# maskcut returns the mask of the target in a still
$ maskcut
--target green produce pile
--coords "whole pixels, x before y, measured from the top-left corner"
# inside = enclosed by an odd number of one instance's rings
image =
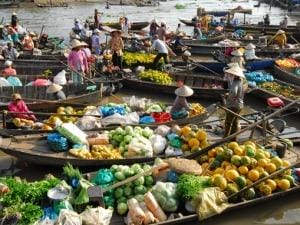
[[[168,73],[163,72],[154,70],[146,70],[146,71],[139,73],[139,78],[142,80],[148,81],[160,84],[167,85],[171,85],[173,81],[173,80]]]
[[[267,90],[291,99],[299,99],[300,96],[295,93],[295,89],[293,87],[281,85],[275,82],[265,82],[261,84],[259,84],[259,88],[260,87]]]
[[[53,177],[42,181],[34,182],[27,182],[18,178],[2,177],[4,178],[0,178],[0,183],[7,185],[10,191],[0,197],[0,203],[4,207],[0,212],[0,218],[9,215],[13,215],[17,213],[20,213],[22,217],[18,224],[21,225],[29,225],[34,223],[43,215],[43,211],[40,206],[42,201],[45,197],[48,190],[56,186],[60,181],[59,179]]]

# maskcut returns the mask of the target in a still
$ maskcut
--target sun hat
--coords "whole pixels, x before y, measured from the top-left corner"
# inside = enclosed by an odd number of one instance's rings
[[[243,71],[240,67],[235,66],[233,67],[232,67],[224,71],[225,73],[229,73],[230,74],[238,77],[245,78]]]
[[[12,99],[15,100],[21,100],[22,98],[20,94],[19,93],[16,93],[12,94]]]
[[[35,33],[33,32],[29,32],[29,35],[34,36],[35,36]]]
[[[250,43],[244,48],[248,50],[255,49],[256,47],[254,44]]]
[[[285,15],[284,18],[289,18],[289,16]]]
[[[16,12],[13,12],[12,15],[17,15]]]
[[[241,45],[237,42],[233,41],[234,42],[230,43],[230,46],[233,47],[239,47]]]
[[[188,51],[184,51],[183,55],[189,57],[191,56],[191,53]]]
[[[235,62],[227,64],[228,68],[238,67],[239,68],[243,71],[246,71],[246,69],[240,67],[238,63]],[[225,71],[227,69],[226,67]]]
[[[181,32],[180,32],[175,36],[180,37],[184,37],[185,35]]]
[[[72,40],[70,46],[71,44],[71,49],[78,48],[76,47],[81,47],[82,45],[80,41],[76,39],[74,39]]]
[[[278,30],[276,34],[276,35],[283,34],[286,32],[283,30]]]
[[[116,32],[120,34],[123,32],[121,30],[113,29],[112,29],[110,33],[112,34],[112,33]]]
[[[53,84],[55,83],[52,84],[47,88],[46,93],[50,93],[48,94],[52,93],[55,93],[61,90],[62,90],[63,87],[57,84]]]
[[[9,60],[7,60],[6,59],[5,64],[6,67],[11,66],[13,62]]]
[[[94,33],[98,34],[96,33],[100,34],[102,32],[98,29],[96,29],[95,28]]]
[[[243,54],[240,50],[236,50],[232,52],[231,55],[236,56],[243,56]]]
[[[86,42],[82,41],[81,44],[83,46],[89,46]]]
[[[158,23],[157,19],[154,18],[151,22],[151,23],[155,23],[158,24]]]
[[[193,95],[194,91],[189,87],[185,85],[182,85],[184,86],[178,88],[175,90],[175,94],[178,96],[184,97],[188,97],[192,95]]]

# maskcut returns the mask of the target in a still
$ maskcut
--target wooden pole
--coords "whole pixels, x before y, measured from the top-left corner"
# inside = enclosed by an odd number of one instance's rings
[[[100,115],[87,115],[71,114],[66,114],[52,113],[36,112],[16,112],[4,111],[1,113],[6,114],[4,113],[9,114],[17,114],[21,115],[23,114],[30,115],[51,116],[61,116],[74,117],[78,117],[89,116],[102,118],[102,116]]]
[[[245,132],[245,131],[249,130],[262,123],[262,121],[258,121],[241,130],[227,137],[226,137],[220,141],[213,144],[199,151],[186,156],[185,157],[185,158],[192,159],[197,157],[206,153],[210,150],[233,139],[238,135]],[[300,99],[296,99],[298,100],[295,100],[290,103],[282,108],[277,110],[273,113],[265,117],[265,119],[269,119],[277,115],[290,107],[295,104],[299,102],[300,102]]]

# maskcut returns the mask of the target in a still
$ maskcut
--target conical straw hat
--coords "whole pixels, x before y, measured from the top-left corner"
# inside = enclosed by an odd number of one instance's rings
[[[81,42],[79,40],[75,39],[73,40],[72,40],[71,44],[70,44],[72,49],[78,47],[82,46]]]
[[[240,68],[239,64],[235,62],[234,63],[230,63],[226,65],[230,68],[237,67],[241,69],[242,71],[246,71],[246,69],[242,68]]]
[[[232,52],[231,55],[236,56],[243,56],[243,54],[240,50],[236,50]]]
[[[185,85],[181,87],[176,89],[175,92],[175,93],[177,96],[188,97],[192,95],[193,95],[194,91],[189,87]]]
[[[255,49],[256,47],[254,44],[250,43],[244,48],[248,50]]]
[[[223,72],[228,73],[229,73],[229,74],[243,78],[245,78],[243,71],[240,67],[232,67],[228,69]]]
[[[62,90],[63,87],[57,84],[52,84],[47,88],[46,93],[50,93],[49,94],[51,93],[55,93],[61,90]]]

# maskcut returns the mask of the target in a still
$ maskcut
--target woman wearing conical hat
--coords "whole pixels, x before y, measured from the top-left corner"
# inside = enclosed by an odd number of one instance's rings
[[[259,58],[255,55],[255,50],[256,46],[254,44],[250,43],[245,47],[244,57],[245,56],[246,61],[249,61],[254,60]]]
[[[228,69],[224,71],[228,81],[229,92],[227,96],[226,103],[226,107],[232,111],[238,114],[240,113],[243,107],[244,103],[244,92],[243,79],[245,79],[245,77],[242,69],[236,64],[229,64],[229,69]],[[226,111],[225,128],[224,137],[230,136],[232,134],[238,131],[239,121],[238,123],[238,118],[234,115]]]
[[[231,63],[239,63],[237,64],[241,67],[239,68],[244,68],[245,64],[245,60],[244,60],[242,51],[239,49],[234,51],[230,54],[232,55],[231,59]]]
[[[270,42],[271,43],[277,44],[280,48],[283,48],[287,43],[287,38],[285,33],[286,32],[282,30],[278,30],[276,34],[274,35],[276,36],[273,36]]]

